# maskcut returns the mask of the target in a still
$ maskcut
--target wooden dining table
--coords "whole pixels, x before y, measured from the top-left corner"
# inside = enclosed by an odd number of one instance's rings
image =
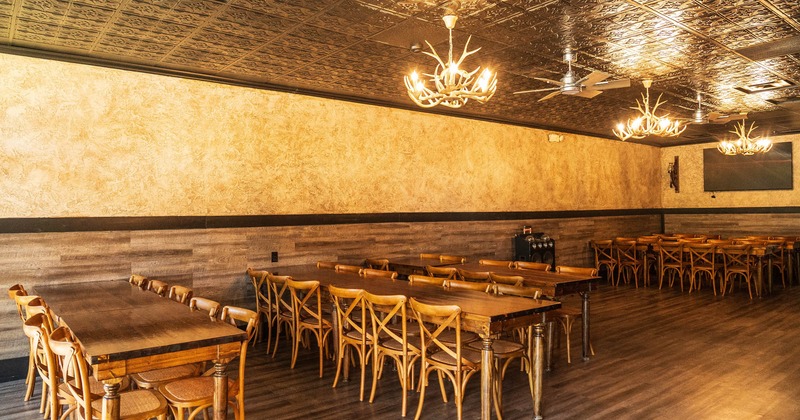
[[[377,277],[364,278],[352,273],[340,273],[330,270],[321,270],[313,266],[283,267],[278,274],[291,276],[294,280],[318,280],[322,289],[332,284],[339,287],[364,289],[374,294],[391,295],[402,295],[432,304],[458,305],[463,311],[462,329],[479,334],[482,340],[482,366],[493,366],[493,352],[492,345],[494,338],[503,332],[534,324],[542,312],[560,308],[560,302],[539,299],[535,300],[518,297],[490,295],[482,292],[463,290],[445,290],[440,287],[425,285],[412,285],[406,281]],[[542,324],[535,324],[533,357],[534,373],[534,391],[533,396],[534,418],[541,419],[543,352],[542,342],[543,328]],[[481,419],[490,419],[492,410],[492,390],[493,368],[481,369]]]
[[[119,387],[125,375],[157,369],[213,360],[215,372],[214,420],[227,419],[227,376],[225,369],[228,362],[239,354],[241,344],[247,337],[245,332],[227,323],[211,321],[206,313],[190,311],[187,306],[141,289],[123,280],[79,283],[45,284],[34,287],[34,292],[42,297],[60,324],[69,327],[76,339],[81,345],[86,359],[92,370],[92,376],[103,383],[105,393],[102,404],[102,420],[116,420],[120,418]]]
[[[444,262],[437,258],[401,257],[389,257],[389,270],[397,272],[399,276],[418,275],[425,275],[425,267],[430,266],[438,267],[450,264],[452,262]]]
[[[599,286],[600,276],[588,276],[572,274],[561,274],[536,270],[523,270],[499,266],[484,265],[477,263],[467,263],[463,264],[455,264],[450,266],[470,271],[491,272],[501,275],[523,276],[525,286],[542,288],[542,295],[554,298],[578,293],[582,299],[581,309],[582,313],[582,359],[588,362],[590,351],[590,292]],[[548,345],[546,368],[550,370],[551,364],[550,355],[552,354],[553,328],[552,323],[548,323]]]

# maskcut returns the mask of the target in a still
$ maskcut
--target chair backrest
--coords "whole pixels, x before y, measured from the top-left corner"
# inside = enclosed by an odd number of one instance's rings
[[[147,290],[155,293],[165,298],[169,290],[169,287],[167,283],[159,280],[148,280]]]
[[[389,278],[393,280],[397,279],[398,273],[394,271],[389,271],[367,268],[363,268],[365,269],[360,270],[359,275],[363,277],[378,277]]]
[[[31,317],[38,314],[45,314],[51,322],[50,327],[50,332],[53,328],[52,321],[52,315],[44,300],[38,296],[32,296],[32,299],[22,299],[27,302],[24,304],[25,320],[27,320]],[[27,296],[23,298],[28,298]]]
[[[448,279],[452,279],[457,277],[457,269],[454,267],[444,267],[426,266],[425,270],[428,276],[433,277],[439,277]]]
[[[619,264],[631,263],[635,263],[639,261],[637,248],[635,240],[615,240],[614,245],[617,252],[617,260]]]
[[[267,271],[257,271],[248,267],[247,272],[254,290],[256,307],[256,312],[270,312],[272,307],[271,291],[267,284],[267,277],[271,274]]]
[[[660,264],[663,266],[682,267],[684,261],[683,257],[684,247],[684,243],[676,241],[661,241],[658,246]]]
[[[446,255],[440,255],[439,258],[441,262],[458,263],[462,263],[460,264],[466,263],[467,258],[462,256]]]
[[[53,330],[52,325],[52,321],[46,313],[38,313],[29,317],[23,324],[23,330],[25,334],[30,340],[30,350],[33,358],[32,361],[42,381],[46,384],[48,388],[58,383],[59,370],[55,355],[52,353],[49,341],[50,335]]]
[[[336,262],[324,261],[318,261],[316,265],[318,269],[335,270],[336,268],[337,263]]]
[[[239,356],[238,379],[238,392],[237,396],[238,404],[244,406],[245,373],[247,349],[250,343],[254,338],[259,317],[257,312],[244,308],[233,306],[225,306],[222,310],[220,318],[223,322],[227,322],[242,329],[242,325],[247,337],[241,344]]]
[[[461,308],[456,305],[432,305],[421,302],[412,297],[410,303],[413,313],[419,324],[421,335],[422,365],[426,367],[426,360],[430,353],[441,351],[452,357],[456,363],[456,370],[460,371],[464,365],[477,370],[477,365],[461,356],[462,345],[461,334]],[[439,337],[447,331],[455,331],[455,342],[443,342]]]
[[[365,264],[368,268],[378,270],[388,270],[389,263],[389,259],[371,259],[369,258],[365,260]]]
[[[657,236],[641,236],[636,239],[637,243],[642,244],[653,244],[658,243],[661,239]]]
[[[523,297],[528,297],[534,299],[539,299],[542,295],[542,289],[534,287],[517,286],[498,283],[492,286],[492,293],[499,295],[507,295]]]
[[[13,300],[14,300],[16,295],[19,293],[17,292],[23,292],[20,294],[24,295],[28,295],[23,285],[19,284],[17,284],[10,286],[8,290],[9,298]]]
[[[372,326],[372,337],[381,337],[377,344],[385,347],[389,346],[385,339],[390,339],[400,345],[400,351],[407,350],[414,353],[420,352],[416,344],[408,342],[407,296],[401,295],[375,295],[365,291],[363,297],[366,306],[369,312]],[[396,333],[399,328],[400,334]],[[394,328],[389,328],[390,324]]]
[[[768,235],[748,235],[750,236],[746,236],[745,239],[750,240],[760,240],[758,241],[765,240],[769,240],[770,236]]]
[[[137,274],[132,274],[129,278],[129,283],[135,285],[140,288],[142,289],[146,289],[147,287],[147,279],[145,276]]]
[[[688,254],[691,267],[708,267],[712,268],[717,265],[715,261],[716,248],[717,246],[713,244],[697,243],[690,242],[685,244],[684,251]]]
[[[420,259],[440,259],[440,254],[436,253],[420,253]]]
[[[518,286],[523,284],[524,278],[521,276],[506,275],[502,275],[490,272],[489,279],[491,283],[501,284],[512,285]]]
[[[352,265],[341,264],[337,264],[335,267],[335,271],[338,272],[346,272],[358,274],[363,267]]]
[[[61,386],[67,389],[75,401],[76,409],[79,414],[79,418],[92,418],[92,396],[90,390],[90,386],[89,377],[91,373],[86,361],[82,354],[83,352],[79,343],[75,341],[70,332],[64,327],[59,327],[50,336],[49,344],[53,353],[60,361],[62,379]]]
[[[722,245],[718,247],[719,252],[723,255],[724,264],[726,272],[732,271],[745,273],[749,273],[751,268],[751,262],[750,255],[751,245],[747,244],[739,244],[737,245]]]
[[[492,291],[492,283],[482,282],[462,281],[460,280],[450,279],[444,281],[444,288],[450,290],[471,290],[475,291],[488,292]]]
[[[707,239],[706,243],[710,244],[719,245],[728,245],[733,243],[733,241],[729,239],[722,239],[716,238],[718,239]]]
[[[489,282],[489,271],[474,271],[468,270],[458,269],[458,278],[465,281],[484,282]]]
[[[561,274],[573,274],[587,276],[597,276],[598,272],[598,269],[594,267],[578,267],[561,265],[556,267],[556,273]]]
[[[328,291],[333,300],[336,311],[336,315],[338,336],[341,339],[346,331],[352,331],[360,336],[362,344],[366,344],[368,334],[367,327],[366,306],[364,300],[364,289],[358,289],[342,288],[332,285],[328,285]]]
[[[28,317],[27,315],[29,310],[27,307],[30,302],[40,299],[40,296],[34,295],[20,294],[19,290],[15,296],[15,302],[17,306],[19,318],[24,322]]]
[[[690,243],[705,243],[706,239],[705,237],[683,237],[678,239],[679,242]]]
[[[15,284],[8,289],[9,296],[15,303],[19,317],[23,321],[25,320],[24,309],[20,302],[20,298],[28,296],[27,292],[21,284]]]
[[[777,254],[778,261],[782,261],[785,251],[786,239],[770,239],[766,241],[766,246],[775,246],[774,252],[776,256]]]
[[[540,262],[516,261],[514,264],[514,268],[523,270],[546,271],[550,271],[551,267],[550,263]]]
[[[193,295],[193,290],[188,287],[178,285],[174,285],[169,288],[168,298],[177,302],[184,304],[188,306],[189,302]]]
[[[270,290],[274,311],[279,314],[282,313],[293,314],[293,305],[287,283],[291,278],[290,276],[280,276],[271,274],[267,276],[267,283]]]
[[[189,306],[190,310],[198,310],[207,312],[211,320],[214,320],[218,317],[220,309],[220,305],[218,302],[208,299],[200,297],[192,297],[190,301]]]
[[[514,261],[498,260],[484,259],[480,259],[479,262],[480,265],[495,266],[510,268],[512,268]]]
[[[408,280],[410,285],[429,285],[442,287],[446,278],[439,277],[435,277],[418,275],[409,275]]]
[[[593,248],[595,256],[595,265],[598,265],[598,262],[605,261],[616,261],[616,257],[613,250],[613,240],[600,240],[598,241],[592,240],[589,245]]]
[[[299,320],[303,319],[307,322],[312,322],[317,324],[321,330],[323,321],[322,316],[322,302],[319,284],[319,281],[314,280],[302,281],[296,281],[291,279],[286,280],[286,284],[290,292],[292,300],[292,306],[295,319]]]

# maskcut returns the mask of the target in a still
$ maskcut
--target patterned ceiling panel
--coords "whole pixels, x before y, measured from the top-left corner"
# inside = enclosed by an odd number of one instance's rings
[[[454,53],[459,56],[471,35],[470,47],[482,49],[464,61],[465,68],[488,67],[498,72],[498,93],[486,104],[470,103],[458,110],[440,109],[434,111],[611,138],[611,126],[629,116],[644,90],[641,79],[655,79],[650,93],[668,101],[658,109],[689,119],[696,107],[696,92],[703,92],[703,109],[725,113],[745,112],[764,121],[763,127],[776,133],[800,132],[799,87],[791,87],[748,94],[736,88],[783,79],[794,85],[800,84],[800,54],[770,56],[755,62],[735,50],[800,35],[800,1],[785,0],[462,0],[454,36]],[[410,24],[422,20],[443,29],[444,0],[0,0],[0,51],[62,54],[68,59],[96,58],[114,66],[148,66],[155,70],[189,72],[204,78],[238,80],[249,86],[271,86],[418,110],[404,92],[403,75],[415,69],[429,73],[436,64],[430,57],[399,47],[406,40],[423,39],[425,35],[412,33],[425,25]],[[548,92],[513,95],[515,91],[552,87],[534,77],[560,80],[568,68],[562,53],[567,46],[577,53],[572,68],[580,78],[596,70],[610,73],[612,79],[631,78],[631,87],[610,90],[592,99],[559,95],[538,103]],[[640,142],[662,146],[712,140],[732,128],[728,124],[692,125],[680,139],[646,139]],[[447,55],[448,43],[438,38],[434,46],[440,55]],[[395,47],[377,40],[393,40]]]

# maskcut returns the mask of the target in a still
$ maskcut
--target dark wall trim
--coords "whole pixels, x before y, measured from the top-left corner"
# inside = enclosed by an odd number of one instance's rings
[[[58,218],[10,218],[0,219],[0,233],[22,233],[149,230],[225,228],[323,225],[344,224],[441,222],[518,220],[539,219],[580,218],[661,214],[660,209],[618,209],[612,210],[540,211],[518,212],[466,212],[331,214],[269,215],[237,216],[175,216],[153,217],[80,217]]]
[[[660,210],[666,215],[669,214],[795,214],[800,213],[800,207],[736,207],[714,208],[669,208]]]

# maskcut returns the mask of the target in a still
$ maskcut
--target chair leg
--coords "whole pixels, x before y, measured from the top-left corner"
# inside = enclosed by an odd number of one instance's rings
[[[36,375],[35,368],[35,361],[34,359],[35,355],[33,351],[29,352],[28,369],[26,379],[27,389],[24,397],[24,401],[29,401],[32,396],[34,392]]]

